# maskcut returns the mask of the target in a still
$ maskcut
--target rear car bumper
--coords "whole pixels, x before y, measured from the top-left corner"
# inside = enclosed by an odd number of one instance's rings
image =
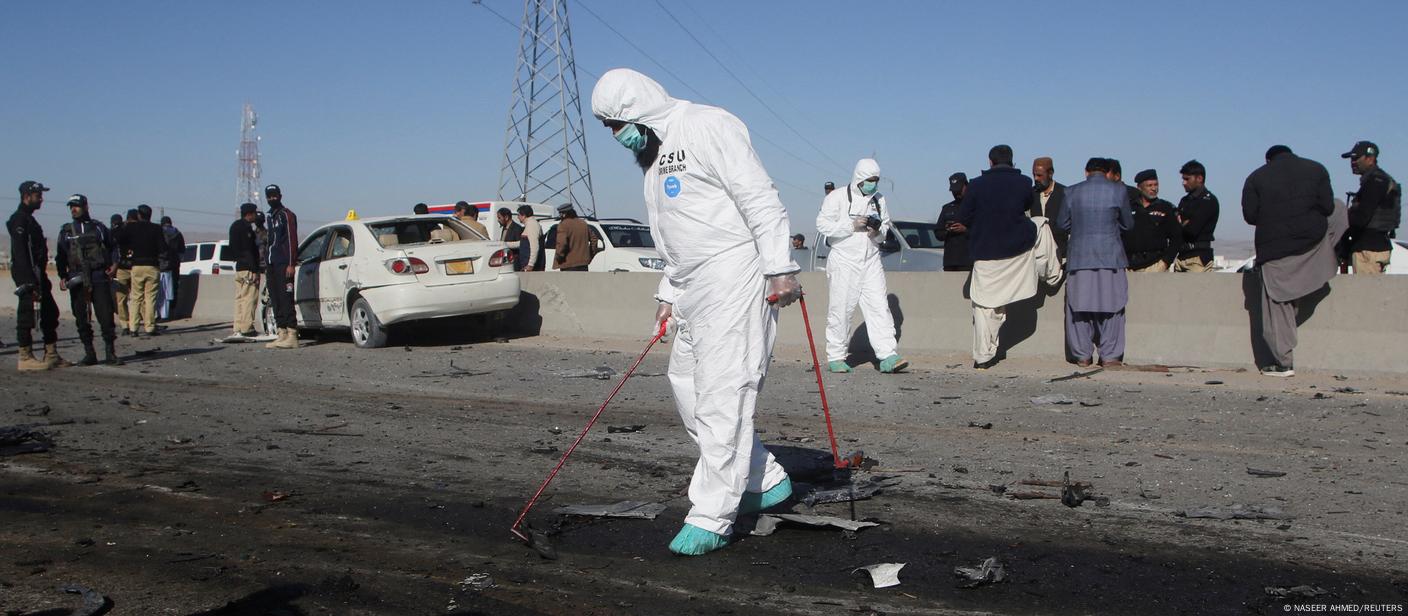
[[[384,326],[406,321],[467,315],[511,309],[517,305],[521,291],[520,280],[516,273],[501,273],[496,280],[441,285],[430,287],[414,282],[398,285],[365,289],[360,294],[367,299],[378,319]]]

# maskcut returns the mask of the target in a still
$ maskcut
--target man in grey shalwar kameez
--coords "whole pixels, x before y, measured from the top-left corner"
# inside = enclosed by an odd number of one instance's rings
[[[1128,263],[1120,233],[1133,227],[1133,219],[1126,186],[1106,179],[1105,159],[1093,158],[1086,165],[1087,180],[1066,189],[1065,207],[1057,214],[1056,227],[1070,233],[1067,246],[1065,328],[1068,357],[1081,366],[1089,366],[1097,348],[1101,365],[1109,367],[1122,365],[1125,348],[1125,308],[1128,297],[1126,270]]]
[[[1334,248],[1349,225],[1345,206],[1335,203],[1328,171],[1320,163],[1295,156],[1288,147],[1278,145],[1269,149],[1266,156],[1267,163],[1253,172],[1246,180],[1242,200],[1244,220],[1255,227],[1256,262],[1261,290],[1262,336],[1271,354],[1272,364],[1258,367],[1264,376],[1293,377],[1293,350],[1297,341],[1297,319],[1298,301],[1322,288],[1339,270]]]

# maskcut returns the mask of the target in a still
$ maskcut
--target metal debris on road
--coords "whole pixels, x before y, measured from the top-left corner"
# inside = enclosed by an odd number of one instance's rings
[[[970,421],[967,426],[971,428],[977,428],[985,430],[990,430],[993,426],[992,422],[982,422],[984,423],[974,422]]]
[[[956,567],[954,571],[955,575],[965,581],[958,587],[963,588],[975,588],[985,584],[995,584],[1004,582],[1007,576],[1004,565],[994,557],[989,557],[976,567]]]
[[[30,453],[41,453],[49,451],[54,445],[52,438],[47,434],[33,429],[35,424],[24,424],[6,427],[0,427],[0,457],[4,457]]]
[[[583,369],[560,371],[555,374],[561,378],[589,378],[601,380],[611,380],[616,374],[615,370],[606,366],[600,366],[593,369]]]
[[[1246,472],[1251,475],[1258,477],[1266,478],[1283,477],[1288,473],[1282,471],[1266,470],[1247,467]]]
[[[644,424],[635,424],[637,425],[609,426],[607,429],[608,433],[633,433],[643,431],[647,426]]]
[[[486,573],[476,573],[467,577],[459,582],[460,591],[466,591],[479,592],[496,587],[494,581],[490,575]]]
[[[625,500],[613,504],[597,505],[568,505],[554,509],[553,513],[564,515],[570,515],[642,519],[653,520],[666,509],[666,505],[661,503]]]
[[[1323,588],[1307,585],[1299,585],[1291,587],[1264,587],[1264,592],[1269,596],[1282,599],[1312,599],[1331,594]]]
[[[1229,506],[1219,506],[1215,505],[1189,508],[1175,513],[1177,516],[1189,518],[1202,518],[1223,520],[1236,519],[1294,519],[1293,515],[1289,514],[1274,506],[1248,505],[1234,504]]]
[[[68,613],[72,616],[98,616],[108,612],[111,605],[110,599],[88,587],[73,585],[67,585],[57,588],[61,593],[81,595],[82,606],[76,610]]]
[[[820,528],[833,527],[852,532],[869,527],[879,526],[877,522],[856,521],[830,516],[822,516],[799,514],[787,514],[779,513],[760,515],[756,525],[750,534],[757,536],[768,536],[774,533],[779,523],[785,521]]]
[[[1100,373],[1104,371],[1104,367],[1102,367],[1083,373],[1078,371],[1066,376],[1053,378],[1046,381],[1047,384],[1089,377]]]
[[[51,407],[46,404],[27,404],[22,407],[14,409],[17,412],[23,413],[27,416],[34,417],[47,416],[51,411]]]
[[[262,492],[262,498],[267,502],[273,503],[288,499],[294,493],[274,490]]]
[[[1062,394],[1051,394],[1043,396],[1030,398],[1031,403],[1037,405],[1070,405],[1075,404],[1078,400]]]
[[[852,570],[853,574],[860,571],[865,571],[870,574],[874,588],[883,588],[896,586],[901,584],[898,578],[898,573],[907,563],[879,563],[871,565],[857,568]]]
[[[814,507],[819,504],[857,501],[868,499],[881,492],[885,488],[892,487],[899,484],[898,478],[886,476],[873,476],[859,483],[855,483],[841,488],[815,490],[803,497],[802,501],[809,507]]]

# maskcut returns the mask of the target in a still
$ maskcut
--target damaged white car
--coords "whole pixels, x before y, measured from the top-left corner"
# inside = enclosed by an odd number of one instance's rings
[[[357,348],[385,347],[390,326],[410,321],[487,313],[512,309],[519,301],[520,281],[513,269],[513,251],[502,242],[485,238],[449,215],[420,215],[340,221],[317,228],[304,239],[299,249],[294,291],[299,330],[349,330]],[[264,321],[272,322],[272,310],[266,306]]]

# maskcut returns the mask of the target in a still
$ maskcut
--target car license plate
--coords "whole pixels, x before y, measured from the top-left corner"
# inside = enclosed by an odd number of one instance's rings
[[[448,275],[453,275],[474,274],[473,259],[457,260],[444,262],[445,273]]]

